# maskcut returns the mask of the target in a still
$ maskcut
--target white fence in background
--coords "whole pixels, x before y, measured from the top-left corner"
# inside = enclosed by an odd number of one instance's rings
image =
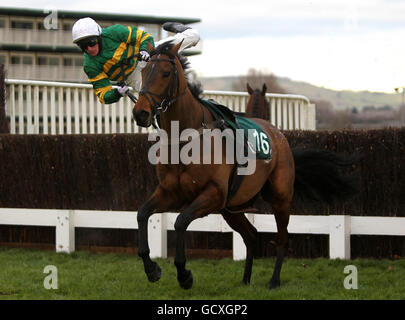
[[[139,128],[132,119],[132,112],[133,104],[129,98],[121,99],[116,104],[104,105],[99,102],[90,84],[85,84],[41,81],[6,79],[7,100],[6,107],[6,112],[10,122],[10,132],[14,134],[47,134],[128,133],[145,133],[152,129]],[[271,123],[283,130],[301,129],[306,130],[315,130],[315,105],[311,104],[305,96],[285,94],[266,94],[270,104]],[[244,112],[249,96],[246,92],[204,91],[203,98],[211,98],[229,107],[235,111]]]
[[[51,226],[56,228],[56,251],[69,253],[75,251],[75,227],[90,228],[105,228],[138,229],[137,212],[115,211],[58,210],[40,209],[21,209],[1,208],[0,213],[0,225]],[[350,259],[350,235],[390,235],[405,236],[405,217],[384,217],[344,216],[333,215],[329,216],[308,216],[292,215],[288,227],[289,233],[316,234],[329,234],[329,255],[331,259]],[[152,257],[167,258],[167,230],[174,230],[174,224],[178,213],[154,214],[149,220],[148,231],[149,243]],[[246,250],[242,238],[230,228],[220,215],[214,214],[193,221],[187,231],[224,232],[233,232],[233,260],[243,260],[246,256]],[[277,232],[275,220],[273,215],[247,214],[248,219],[257,228],[258,232]]]

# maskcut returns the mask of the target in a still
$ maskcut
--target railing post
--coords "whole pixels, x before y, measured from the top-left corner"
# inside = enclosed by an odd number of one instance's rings
[[[27,129],[27,134],[33,134],[34,132],[34,127],[32,123],[32,88],[31,86],[27,86],[26,89],[26,107],[27,125],[26,123]]]
[[[350,245],[351,223],[350,216],[344,215],[329,215],[330,222],[329,247],[329,251],[330,259],[350,259]]]
[[[72,119],[71,96],[71,89],[69,88],[67,88],[66,93],[66,132],[67,134],[71,134],[72,132]]]
[[[111,133],[117,133],[116,119],[117,109],[119,105],[119,103],[117,104],[115,104],[114,107],[111,108]],[[122,103],[122,99],[123,100],[122,98],[120,102]]]
[[[87,134],[87,113],[88,115],[87,106],[87,92],[85,88],[83,88],[80,93],[81,101],[81,133],[83,134]]]
[[[282,127],[280,127],[284,130],[288,130],[289,129],[288,124],[288,99],[283,99],[282,106]]]
[[[234,231],[233,232],[233,260],[237,261],[240,260],[245,260],[246,258],[246,247],[243,240],[241,236],[238,232]]]
[[[74,117],[75,129],[74,133],[76,134],[80,134],[80,117],[79,98],[79,89],[77,88],[75,88],[73,92],[74,92]]]
[[[314,104],[309,104],[307,105],[306,120],[306,130],[316,130],[316,105]]]
[[[44,134],[48,134],[48,87],[44,86],[42,89],[42,108],[43,114],[42,112],[43,120],[43,132]]]
[[[96,104],[97,114],[97,133],[99,134],[103,133],[102,121],[103,117],[102,112],[102,105],[98,99],[97,100]]]
[[[21,84],[22,85],[18,85],[18,126],[19,126],[18,130],[19,134],[24,134],[24,111],[23,96],[24,98],[23,89],[23,85]]]
[[[35,85],[37,86],[34,86],[34,132],[35,134],[39,134],[40,130],[39,129],[40,125],[39,118],[39,86]]]
[[[109,134],[110,132],[110,106],[106,105],[103,106],[104,116],[104,132],[105,134]]]
[[[282,129],[282,100],[281,98],[277,98],[276,111],[276,121],[275,125],[278,129]]]
[[[149,218],[148,229],[148,239],[150,250],[150,258],[167,258],[167,225],[166,214],[156,214]]]
[[[235,231],[233,231],[233,260],[237,261],[238,260],[244,260],[246,259],[247,251],[246,246],[243,240],[243,239],[239,233]],[[246,217],[253,226],[255,218],[254,220],[255,215],[253,214],[245,214]]]
[[[50,108],[51,126],[51,134],[54,135],[56,134],[56,113],[57,115],[56,108],[56,102],[55,87],[51,87],[50,94]]]
[[[133,124],[132,123],[132,107],[129,99],[126,99],[126,101],[124,109],[126,113],[125,117],[126,121],[126,133],[131,133],[135,131],[132,128]]]
[[[59,134],[63,134],[64,132],[64,104],[63,93],[63,89],[64,88],[60,87],[58,89],[58,119]]]
[[[89,101],[89,115],[90,119],[89,128],[91,134],[94,134],[95,132],[95,117],[94,98],[94,94],[91,90],[87,90],[87,93]]]
[[[61,210],[57,212],[56,223],[56,252],[63,252],[70,253],[75,251],[75,237],[74,220],[73,222],[74,216],[74,210]]]

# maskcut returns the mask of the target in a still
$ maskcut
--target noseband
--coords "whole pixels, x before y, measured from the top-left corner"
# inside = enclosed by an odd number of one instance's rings
[[[145,83],[139,94],[144,96],[147,100],[151,107],[152,113],[153,118],[160,115],[160,112],[166,112],[170,106],[178,100],[182,96],[186,93],[187,85],[185,89],[181,94],[178,92],[180,88],[180,81],[176,65],[176,61],[174,56],[169,53],[163,53],[169,56],[169,59],[165,58],[160,58],[160,52],[157,57],[149,60],[151,62],[153,62],[152,69],[148,75],[146,79]],[[171,63],[173,70],[170,81],[165,93],[161,95],[152,92],[148,89],[151,79],[152,75],[157,63],[162,61]],[[157,54],[152,52],[151,55]]]

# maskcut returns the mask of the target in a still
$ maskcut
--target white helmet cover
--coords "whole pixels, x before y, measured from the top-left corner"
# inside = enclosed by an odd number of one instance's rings
[[[79,20],[75,22],[72,28],[72,34],[73,42],[75,43],[80,40],[87,37],[94,36],[100,36],[101,34],[101,27],[96,21],[89,17],[85,18],[79,19]]]

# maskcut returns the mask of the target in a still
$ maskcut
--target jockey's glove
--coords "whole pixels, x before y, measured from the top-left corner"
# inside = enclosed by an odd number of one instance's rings
[[[125,96],[127,95],[129,91],[129,87],[125,85],[123,86],[119,86],[118,85],[117,90],[121,96]]]
[[[140,60],[148,62],[146,61],[149,61],[150,57],[150,56],[148,52],[143,50],[144,51],[140,51],[139,54],[139,56]]]

